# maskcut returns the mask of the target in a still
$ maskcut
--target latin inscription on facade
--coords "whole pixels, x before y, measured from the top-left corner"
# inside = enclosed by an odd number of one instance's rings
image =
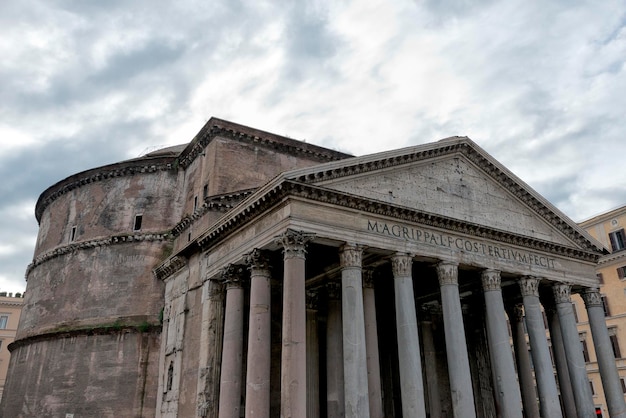
[[[376,233],[410,241],[449,249],[462,252],[473,253],[501,260],[513,261],[524,264],[539,266],[545,268],[555,268],[555,259],[547,256],[525,251],[521,251],[500,245],[495,245],[475,240],[443,234],[439,232],[430,231],[422,228],[417,228],[405,225],[368,220],[367,231]]]

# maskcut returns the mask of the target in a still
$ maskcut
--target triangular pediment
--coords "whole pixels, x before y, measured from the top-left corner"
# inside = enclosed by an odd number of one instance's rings
[[[340,161],[286,173],[284,177],[355,196],[359,196],[391,205],[440,216],[520,236],[564,246],[595,251],[600,250],[583,230],[469,139],[462,137],[454,137],[435,143]]]

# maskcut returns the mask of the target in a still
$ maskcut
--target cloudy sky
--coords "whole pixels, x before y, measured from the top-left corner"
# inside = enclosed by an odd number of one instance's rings
[[[25,267],[31,262],[37,230],[33,207],[40,193],[55,182],[78,171],[140,155],[158,147],[189,142],[211,115],[357,155],[428,142],[452,135],[467,135],[577,222],[626,203],[626,4],[623,0],[530,2],[523,0],[500,1],[442,0],[281,1],[111,0],[3,0],[0,9],[0,291],[23,291]]]

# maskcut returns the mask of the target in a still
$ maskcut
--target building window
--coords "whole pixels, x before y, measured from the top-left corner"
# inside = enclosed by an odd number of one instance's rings
[[[604,284],[603,274],[601,273],[597,273],[597,279],[599,284]]]
[[[208,196],[208,186],[206,183],[203,187],[203,200],[207,198]]]
[[[620,378],[621,386],[624,394],[626,394],[626,382],[624,378]]]
[[[138,231],[141,230],[142,226],[142,215],[140,214],[135,216],[134,224],[133,229],[134,231]]]
[[[591,393],[594,397],[596,394],[595,389],[593,383],[593,381],[589,380],[590,390],[591,388]]]
[[[576,304],[575,302],[572,302],[572,310],[574,317],[576,323],[580,322],[579,321],[577,313],[577,309]]]
[[[585,362],[588,363],[590,362],[589,354],[587,345],[585,340],[584,337],[581,337],[581,343],[583,355]]]
[[[618,340],[617,332],[617,328],[615,327],[609,327],[608,330],[611,344],[613,351],[614,357],[617,359],[622,358]]]
[[[0,315],[0,329],[5,329],[7,328],[8,320],[9,316],[7,315]]]
[[[608,300],[607,296],[603,295],[601,297],[603,305],[604,313],[606,317],[610,316],[610,311],[609,307]]]
[[[619,230],[609,233],[610,240],[612,249],[613,252],[620,251],[626,249],[626,235],[623,228]]]
[[[193,208],[194,212],[197,210],[198,204],[198,196],[195,196],[194,199],[194,204]]]
[[[173,371],[174,373],[173,366],[173,362],[170,362],[168,369],[167,378],[166,389],[167,391],[171,391],[172,390],[173,382]]]
[[[78,227],[74,226],[71,228],[70,235],[70,240],[68,241],[72,242],[74,241],[76,237],[76,232],[77,228]]]
[[[626,266],[622,266],[617,268],[617,273],[620,280],[622,280],[626,278]]]

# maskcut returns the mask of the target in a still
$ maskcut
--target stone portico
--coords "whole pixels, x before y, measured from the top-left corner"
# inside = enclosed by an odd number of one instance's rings
[[[573,292],[584,295],[596,350],[606,356],[600,366],[612,418],[626,416],[626,411],[604,321],[594,268],[602,249],[575,224],[466,137],[455,137],[430,144],[326,163],[283,173],[256,191],[194,238],[175,245],[175,252],[154,271],[165,284],[165,308],[161,345],[157,417],[184,416],[179,405],[195,404],[198,417],[490,417],[591,417],[595,414],[570,297]],[[543,311],[550,317],[548,334]]]

